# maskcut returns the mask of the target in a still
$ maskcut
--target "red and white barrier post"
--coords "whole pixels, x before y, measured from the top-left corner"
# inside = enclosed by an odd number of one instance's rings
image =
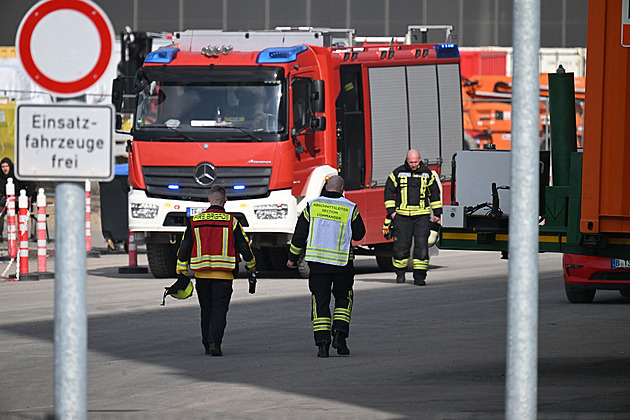
[[[28,236],[29,213],[28,204],[28,198],[25,190],[21,190],[18,199],[18,237],[19,249],[18,272],[16,276],[17,280],[38,280],[39,276],[29,273],[29,259]]]
[[[43,187],[38,190],[37,201],[37,246],[38,268],[38,274],[40,278],[54,278],[54,273],[47,272],[47,233],[46,222],[47,224],[46,215],[46,198]]]
[[[137,264],[137,246],[135,240],[135,235],[132,231],[128,231],[128,253],[129,265],[126,267],[119,267],[118,272],[123,274],[142,273],[148,273],[148,267],[139,267]]]
[[[132,267],[136,267],[137,265],[137,246],[135,242],[135,235],[133,232],[129,231],[128,236],[128,244],[129,266]]]
[[[46,231],[46,197],[44,193],[44,189],[40,187],[37,197],[37,245],[38,267],[38,272],[47,272]]]
[[[100,257],[100,251],[92,250],[91,231],[91,181],[87,180],[85,182],[85,192],[86,196],[85,203],[85,223],[86,245],[86,250],[87,256],[94,257]]]
[[[16,209],[15,186],[12,178],[8,178],[6,186],[7,200],[7,220],[8,224],[7,226],[8,248],[9,257],[13,260],[17,257],[17,248]]]
[[[86,196],[85,205],[85,221],[86,243],[86,251],[89,252],[91,251],[91,183],[88,179],[85,182],[85,192]]]

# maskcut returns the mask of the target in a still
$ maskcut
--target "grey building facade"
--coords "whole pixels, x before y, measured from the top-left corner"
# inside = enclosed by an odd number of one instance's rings
[[[209,29],[242,30],[272,29],[278,26],[300,26],[354,28],[357,36],[404,36],[408,25],[454,25],[454,42],[464,47],[487,46],[501,46],[508,47],[512,45],[512,28],[513,0],[97,0],[97,4],[107,13],[118,35],[126,26],[136,31],[169,32],[190,29]],[[541,0],[541,47],[586,47],[587,0]],[[2,0],[2,12],[0,16],[0,46],[15,46],[15,36],[20,22],[29,9],[39,2],[32,0]],[[59,39],[61,46],[73,40]]]

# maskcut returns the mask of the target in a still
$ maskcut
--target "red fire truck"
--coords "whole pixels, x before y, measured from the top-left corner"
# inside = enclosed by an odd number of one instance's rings
[[[458,47],[450,42],[411,44],[397,42],[357,44],[353,30],[289,29],[229,32],[217,30],[190,30],[173,34],[173,44],[150,52],[135,77],[134,93],[125,92],[115,82],[114,97],[130,97],[134,105],[129,152],[129,227],[136,239],[146,243],[150,271],[156,277],[174,277],[176,253],[187,217],[206,208],[209,187],[220,184],[229,192],[226,210],[239,219],[251,240],[260,270],[284,268],[288,246],[297,218],[309,199],[319,196],[328,176],[339,174],[346,180],[346,197],[357,203],[368,230],[364,239],[356,244],[356,254],[373,254],[382,269],[391,268],[391,246],[380,233],[384,218],[383,187],[392,169],[403,162],[408,148],[418,148],[423,158],[444,179],[450,178],[452,155],[463,148],[462,109]]]

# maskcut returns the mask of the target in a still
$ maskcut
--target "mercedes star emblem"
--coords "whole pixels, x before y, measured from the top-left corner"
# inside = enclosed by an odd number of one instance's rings
[[[202,186],[207,187],[211,185],[214,181],[216,176],[215,173],[215,168],[212,164],[208,163],[200,163],[196,168],[194,172],[194,178],[197,183]]]

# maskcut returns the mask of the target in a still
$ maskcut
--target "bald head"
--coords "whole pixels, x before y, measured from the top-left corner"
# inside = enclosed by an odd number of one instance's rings
[[[326,190],[332,192],[339,192],[339,193],[343,192],[344,188],[344,179],[340,176],[336,175],[331,177],[330,177],[326,185]]]
[[[413,170],[417,170],[420,164],[421,160],[421,158],[419,152],[415,149],[410,149],[407,154],[406,161],[409,167]]]

